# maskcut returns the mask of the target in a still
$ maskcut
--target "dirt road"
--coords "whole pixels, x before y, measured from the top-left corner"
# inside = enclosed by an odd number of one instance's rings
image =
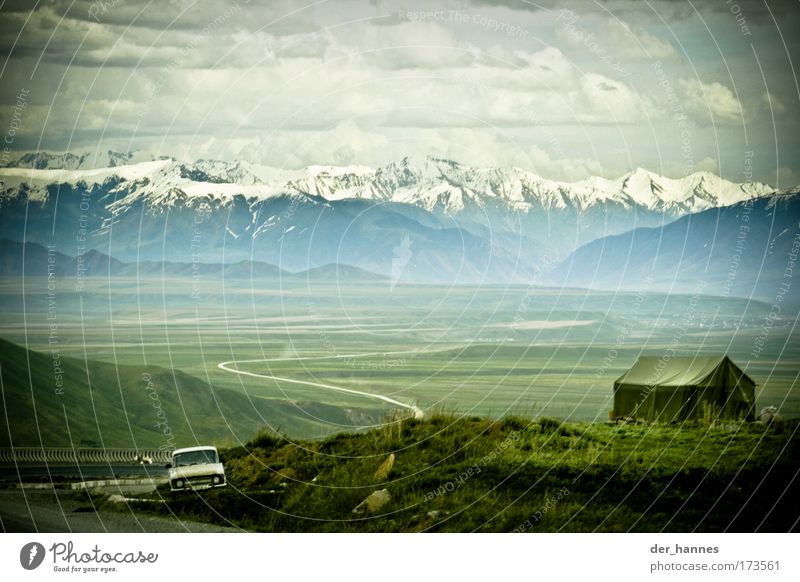
[[[262,374],[240,370],[232,366],[247,363],[324,360],[331,359],[349,359],[369,357],[418,353],[417,351],[385,352],[377,352],[357,354],[349,354],[330,356],[315,356],[291,358],[279,358],[253,359],[222,362],[216,366],[224,371],[246,376],[321,388],[366,398],[379,400],[413,412],[414,417],[420,419],[424,417],[424,412],[414,404],[408,404],[386,396],[327,384],[298,380],[266,374]]]

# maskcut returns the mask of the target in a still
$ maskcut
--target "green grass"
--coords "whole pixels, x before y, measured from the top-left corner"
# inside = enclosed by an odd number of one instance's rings
[[[228,446],[246,441],[266,424],[280,430],[322,436],[334,427],[343,430],[379,420],[383,413],[381,408],[332,406],[312,400],[288,402],[282,399],[250,398],[241,392],[214,388],[206,382],[180,371],[149,365],[121,365],[62,357],[54,361],[51,353],[40,353],[0,340],[0,378],[2,389],[0,404],[0,446],[94,447],[153,448],[186,446],[211,443]],[[56,373],[60,376],[61,387],[56,384]]]
[[[230,485],[222,490],[171,495],[163,489],[151,496],[167,498],[167,503],[155,511],[271,532],[556,531],[785,531],[796,528],[800,511],[797,507],[798,423],[790,422],[768,427],[753,423],[733,423],[708,427],[697,424],[673,426],[565,423],[549,417],[534,421],[514,416],[498,420],[440,414],[423,421],[405,419],[365,433],[337,435],[320,441],[290,441],[271,432],[262,433],[245,446],[222,451]],[[393,500],[375,515],[356,515],[351,511],[373,491],[387,488]],[[374,473],[390,452],[397,458],[387,481],[376,483]]]
[[[659,355],[679,340],[678,355],[727,353],[757,381],[758,406],[777,405],[785,418],[800,418],[800,391],[796,390],[800,342],[788,311],[771,326],[764,349],[756,358],[751,355],[771,306],[735,298],[700,297],[693,309],[692,322],[684,334],[678,327],[688,311],[688,296],[649,294],[640,301],[635,295],[568,290],[562,293],[519,286],[476,287],[400,286],[390,290],[385,282],[366,282],[358,285],[291,282],[202,280],[200,301],[191,299],[191,281],[151,279],[88,280],[83,295],[75,294],[69,279],[58,280],[56,299],[59,354],[142,370],[151,366],[180,371],[217,390],[230,390],[269,404],[265,420],[296,438],[316,438],[338,432],[365,415],[378,417],[391,412],[391,406],[333,392],[227,373],[216,367],[221,361],[314,356],[310,360],[240,364],[241,369],[380,393],[428,409],[437,407],[496,419],[506,415],[551,416],[581,422],[604,421],[611,406],[611,383],[642,354]],[[46,285],[34,278],[26,281],[24,311],[19,279],[0,279],[0,327],[4,338],[40,351],[49,350]],[[410,350],[418,353],[401,357],[401,366],[381,367],[381,358],[346,361],[328,356]],[[550,329],[519,329],[512,326],[515,321],[589,321],[587,325]]]

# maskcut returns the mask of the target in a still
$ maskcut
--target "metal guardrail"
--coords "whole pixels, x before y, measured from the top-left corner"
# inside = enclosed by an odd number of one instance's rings
[[[155,488],[170,481],[167,477],[148,477],[150,478],[130,479],[108,479],[72,482],[68,483],[40,482],[20,482],[16,483],[16,488],[28,490],[51,490],[61,488],[67,488],[71,490],[89,490],[99,488],[125,487],[147,485]]]
[[[136,464],[140,458],[149,458],[153,464],[161,464],[169,462],[171,455],[171,451],[158,449],[102,448],[64,448],[15,447],[11,448],[0,448],[0,464],[28,464],[32,463],[61,464]]]

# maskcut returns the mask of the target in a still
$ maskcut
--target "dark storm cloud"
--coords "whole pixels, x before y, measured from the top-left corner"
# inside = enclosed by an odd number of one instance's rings
[[[555,11],[566,9],[585,14],[594,12],[599,13],[609,12],[622,14],[641,13],[650,14],[657,13],[674,20],[689,17],[698,13],[715,14],[728,13],[734,5],[734,11],[742,13],[755,22],[765,20],[772,21],[772,16],[779,17],[796,15],[798,4],[796,0],[724,0],[689,3],[684,0],[601,0],[597,2],[581,0],[467,0],[471,5],[478,6],[502,7],[520,11]]]
[[[46,3],[31,13],[30,7],[20,4],[3,7],[0,23],[0,50],[12,58],[32,57],[48,62],[90,66],[165,66],[181,52],[191,52],[190,64],[197,65],[200,60],[210,67],[216,61],[211,55],[218,55],[235,42],[234,36],[260,31],[274,39],[315,31],[319,26],[313,23],[315,3],[305,5],[289,2],[242,1],[238,2],[136,2],[109,0]],[[210,58],[202,59],[204,49]]]
[[[36,11],[47,11],[59,18],[127,27],[148,28],[159,31],[169,30],[199,31],[216,21],[220,29],[255,30],[268,26],[273,34],[290,34],[313,30],[315,10],[325,2],[310,0],[298,2],[289,0],[64,0],[53,0],[39,3]],[[17,1],[4,3],[3,13],[28,15],[32,8],[31,2]],[[238,19],[234,21],[228,19],[229,14],[239,14]]]

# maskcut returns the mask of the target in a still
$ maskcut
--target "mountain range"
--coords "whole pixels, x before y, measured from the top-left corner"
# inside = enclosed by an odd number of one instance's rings
[[[0,224],[4,239],[57,245],[57,251],[72,257],[94,249],[125,262],[266,263],[287,271],[302,271],[332,264],[349,265],[399,281],[465,283],[518,283],[547,280],[574,283],[563,271],[571,254],[585,245],[643,228],[664,228],[679,219],[754,200],[768,200],[784,194],[763,183],[734,183],[703,171],[675,180],[638,168],[615,179],[595,177],[572,183],[548,180],[522,168],[477,168],[433,157],[406,158],[376,169],[362,166],[312,166],[299,170],[283,170],[240,161],[155,159],[149,155],[108,152],[104,156],[41,153],[25,155],[0,170],[2,201]]]
[[[23,243],[0,238],[0,276],[10,277],[31,276],[45,277],[50,273],[58,277],[75,277],[79,270],[84,277],[191,277],[196,275],[203,278],[221,277],[227,279],[268,279],[300,282],[307,281],[328,281],[333,278],[353,282],[375,281],[386,280],[381,276],[352,266],[333,264],[298,272],[285,271],[271,264],[255,261],[241,261],[229,263],[203,263],[156,261],[122,262],[97,250],[88,250],[79,257],[73,257],[31,242]]]
[[[800,251],[800,192],[761,198],[685,216],[669,224],[655,228],[638,228],[619,235],[606,237],[586,244],[549,272],[548,283],[554,285],[610,290],[654,290],[684,293],[697,292],[710,295],[749,297],[800,307],[800,294],[791,285]]]

